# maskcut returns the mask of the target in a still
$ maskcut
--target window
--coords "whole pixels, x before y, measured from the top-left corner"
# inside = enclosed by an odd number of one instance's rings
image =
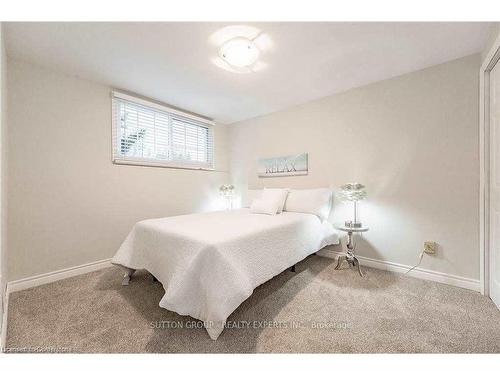
[[[213,123],[209,120],[130,96],[125,94],[114,92],[112,101],[113,119],[113,163],[199,169],[213,169]]]

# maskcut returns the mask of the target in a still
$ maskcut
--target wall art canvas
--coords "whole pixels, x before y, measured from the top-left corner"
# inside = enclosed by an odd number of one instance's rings
[[[268,158],[261,158],[258,162],[258,177],[272,177],[287,176],[308,175],[308,153],[302,153],[300,154],[287,156]]]

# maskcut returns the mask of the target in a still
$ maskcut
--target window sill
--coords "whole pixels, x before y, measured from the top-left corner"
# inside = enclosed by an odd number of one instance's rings
[[[193,165],[189,165],[189,163],[184,164],[180,163],[167,163],[148,161],[126,160],[120,159],[116,159],[111,162],[117,165],[129,165],[133,166],[154,167],[177,169],[197,170],[204,171],[215,171],[215,168],[211,167],[205,167]]]

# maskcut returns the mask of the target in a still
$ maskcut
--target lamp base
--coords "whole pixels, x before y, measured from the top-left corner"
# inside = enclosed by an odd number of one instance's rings
[[[362,223],[360,222],[345,221],[345,227],[356,228],[360,228],[362,227]]]

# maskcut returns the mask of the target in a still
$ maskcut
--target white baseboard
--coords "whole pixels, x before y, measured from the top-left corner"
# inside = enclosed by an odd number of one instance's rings
[[[475,291],[480,292],[480,280],[477,280],[430,270],[416,267],[407,275],[409,276],[421,279],[433,281],[472,290]],[[404,265],[387,261],[373,259],[360,256],[356,256],[358,259],[361,265],[374,268],[399,273],[404,273],[411,269],[411,266]],[[316,254],[331,258],[336,258],[342,253],[329,249],[322,249]]]
[[[13,292],[19,291],[42,285],[54,282],[60,280],[79,275],[103,269],[111,266],[111,259],[106,259],[97,261],[81,265],[55,271],[8,282],[7,285],[7,295]]]
[[[3,352],[4,344],[4,339],[6,328],[6,318],[7,320],[6,313],[7,298],[6,285],[4,285],[4,284],[2,275],[0,275],[0,306],[1,304],[0,311],[0,352]]]
[[[7,330],[8,310],[8,305],[9,297],[7,292],[6,292],[3,309],[2,320],[2,328],[0,338],[0,352],[3,353],[6,346]]]

